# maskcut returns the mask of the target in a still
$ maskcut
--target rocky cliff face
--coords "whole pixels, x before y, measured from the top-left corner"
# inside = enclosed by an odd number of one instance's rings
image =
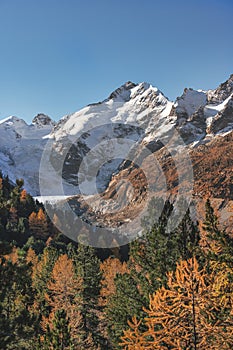
[[[228,80],[221,84],[220,85],[219,87],[213,90],[209,90],[207,93],[208,99],[208,103],[217,105],[220,104],[226,100],[233,92],[233,73],[229,78]]]

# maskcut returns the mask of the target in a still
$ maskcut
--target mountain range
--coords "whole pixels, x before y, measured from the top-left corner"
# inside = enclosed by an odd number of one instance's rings
[[[197,216],[201,216],[203,211],[203,198],[210,197],[215,205],[220,211],[222,224],[229,223],[232,219],[233,187],[233,142],[233,74],[227,80],[215,89],[206,91],[185,88],[183,94],[172,102],[157,88],[146,82],[136,84],[129,81],[113,92],[104,101],[88,105],[79,111],[64,117],[56,123],[44,114],[38,114],[29,126],[23,119],[13,116],[0,120],[0,170],[13,181],[17,178],[24,178],[26,188],[32,195],[49,197],[60,196],[72,197],[72,203],[77,201],[80,212],[85,221],[94,222],[101,226],[107,221],[109,226],[126,222],[133,221],[144,206],[144,202],[158,194],[166,198],[186,193],[189,202],[195,202]]]

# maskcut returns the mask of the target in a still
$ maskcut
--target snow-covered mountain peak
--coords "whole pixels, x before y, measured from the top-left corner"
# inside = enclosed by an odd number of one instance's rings
[[[0,170],[2,170],[3,174],[8,174],[10,178],[13,182],[17,178],[24,177],[25,181],[25,187],[33,194],[39,194],[38,177],[38,171],[42,153],[47,141],[44,137],[50,133],[53,127],[53,124],[50,119],[45,118],[46,116],[41,115],[29,126],[24,120],[14,116],[8,117],[0,121]]]
[[[175,102],[176,112],[178,116],[180,116],[185,117],[185,116],[189,117],[197,111],[200,107],[204,107],[207,103],[207,96],[205,92],[201,90],[195,90],[191,88],[185,88],[183,93],[182,96],[177,98]]]
[[[25,126],[27,125],[25,121],[22,119],[15,116],[10,116],[6,118],[5,118],[1,120],[0,119],[0,124],[2,124],[6,126]]]
[[[220,104],[226,100],[233,92],[233,74],[231,74],[228,80],[227,80],[223,83],[219,85],[219,87],[213,90],[208,90],[207,94],[208,98],[208,102],[211,104],[216,104],[216,105]]]
[[[104,102],[112,100],[115,102],[129,102],[133,100],[135,100],[132,102],[142,102],[146,100],[148,95],[149,96],[151,101],[158,97],[160,94],[160,100],[162,100],[164,96],[161,91],[157,88],[152,86],[151,84],[147,82],[143,82],[136,84],[130,81],[128,81],[120,87],[115,90],[115,91],[111,93],[108,99],[103,101]]]
[[[42,113],[37,114],[34,118],[33,117],[32,124],[38,127],[49,126],[55,126],[56,124],[49,116]]]
[[[88,105],[79,111],[63,118],[57,124],[51,133],[50,138],[54,138],[56,141],[67,138],[67,137],[72,139],[79,134],[84,134],[101,126],[112,124],[133,125],[142,128],[146,133],[152,128],[156,128],[156,120],[160,114],[162,119],[169,115],[172,104],[163,94],[158,88],[152,86],[151,84],[144,82],[137,84],[131,82],[127,82],[111,94],[110,97],[101,102]],[[124,131],[121,137],[124,137]],[[107,135],[109,131],[106,129]]]
[[[131,91],[131,90],[137,86],[138,85],[130,81],[127,82],[112,92],[109,97],[108,100],[115,99],[120,99],[124,101],[128,101],[130,99]]]

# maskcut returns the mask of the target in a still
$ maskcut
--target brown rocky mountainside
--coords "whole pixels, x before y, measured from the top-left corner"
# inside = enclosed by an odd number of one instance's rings
[[[141,168],[136,167],[132,164],[124,168],[112,177],[108,187],[105,192],[101,194],[101,199],[93,197],[91,205],[86,205],[78,195],[77,199],[84,210],[84,219],[104,227],[106,225],[114,227],[119,227],[130,220],[134,221],[134,226],[138,216],[141,214],[148,199],[155,197],[174,198],[179,191],[186,190],[186,183],[179,182],[178,173],[181,178],[186,169],[181,167],[178,172],[175,164],[176,159],[169,154],[163,147],[162,149],[154,153],[147,157],[142,167],[145,172],[149,171],[153,173],[153,167],[158,167],[158,162],[162,170],[155,169],[157,177],[146,177]],[[204,217],[204,207],[206,198],[210,198],[213,205],[218,211],[219,219],[223,227],[226,227],[230,233],[233,229],[233,131],[224,136],[220,136],[207,143],[189,150],[193,169],[193,189],[191,195],[193,204],[196,211],[196,217],[201,223]],[[164,197],[164,189],[163,184],[164,174],[166,178],[166,196]],[[107,204],[107,210],[103,203],[107,202],[113,200],[112,206]],[[116,206],[119,202],[123,208]],[[125,198],[129,199],[127,204]]]

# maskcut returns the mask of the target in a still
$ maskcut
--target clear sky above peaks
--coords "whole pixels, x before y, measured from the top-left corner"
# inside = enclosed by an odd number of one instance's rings
[[[67,114],[76,111],[87,104],[105,99],[115,89],[128,80],[135,82],[146,81],[159,88],[168,97],[173,100],[187,87],[207,89],[216,87],[233,73],[233,0],[175,0],[54,0],[0,0],[0,119],[12,115],[23,118],[30,123],[33,117],[41,111],[56,120]]]

